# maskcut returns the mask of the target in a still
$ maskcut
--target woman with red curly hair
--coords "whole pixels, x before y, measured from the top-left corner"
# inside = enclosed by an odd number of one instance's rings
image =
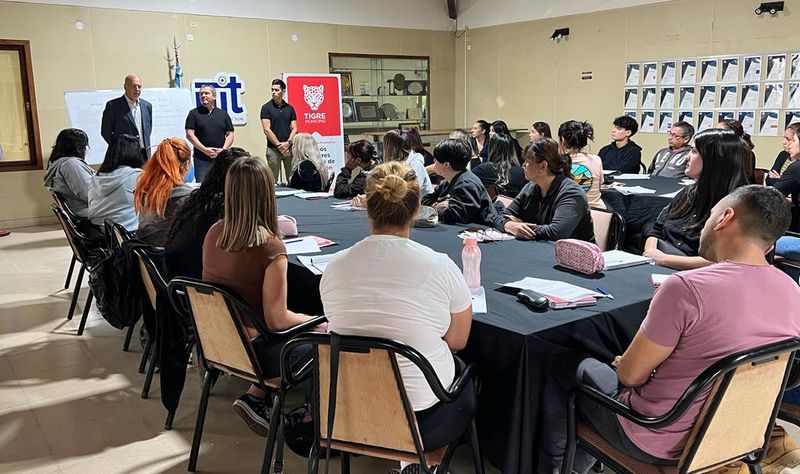
[[[145,166],[138,180],[134,194],[134,203],[139,223],[136,238],[155,246],[164,246],[168,238],[168,233],[175,215],[193,189],[183,183],[189,170],[191,150],[183,139],[171,137],[163,140]]]

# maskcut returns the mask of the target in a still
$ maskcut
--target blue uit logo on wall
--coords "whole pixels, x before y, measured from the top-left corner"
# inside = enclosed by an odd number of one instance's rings
[[[242,95],[245,91],[245,81],[236,73],[228,73],[220,72],[215,75],[213,79],[194,79],[192,83],[192,89],[195,95],[195,102],[197,107],[201,106],[199,91],[202,86],[207,85],[213,86],[217,90],[216,106],[224,110],[229,114],[234,125],[247,125],[247,109],[243,102]]]

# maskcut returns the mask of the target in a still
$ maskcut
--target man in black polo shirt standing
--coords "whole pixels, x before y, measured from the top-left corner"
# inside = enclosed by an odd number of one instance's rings
[[[292,159],[290,150],[291,142],[297,132],[297,117],[294,108],[283,99],[287,85],[280,79],[273,79],[271,87],[272,100],[266,103],[262,107],[260,116],[263,130],[268,142],[266,153],[269,166],[277,183],[278,182],[288,182],[291,170],[291,163]],[[283,163],[284,179],[281,181],[280,174],[281,163]]]
[[[231,118],[226,111],[216,107],[216,89],[210,85],[202,85],[199,92],[201,105],[190,111],[185,122],[186,136],[194,148],[194,160],[195,178],[197,182],[201,182],[212,164],[212,160],[216,158],[219,152],[230,147],[234,140],[234,130]]]

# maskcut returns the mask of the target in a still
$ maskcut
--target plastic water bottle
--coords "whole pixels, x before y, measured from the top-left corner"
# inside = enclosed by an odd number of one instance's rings
[[[464,239],[464,246],[462,252],[462,269],[467,286],[472,290],[479,288],[481,284],[480,266],[481,260],[481,252],[478,246],[477,238],[473,237],[468,237]]]

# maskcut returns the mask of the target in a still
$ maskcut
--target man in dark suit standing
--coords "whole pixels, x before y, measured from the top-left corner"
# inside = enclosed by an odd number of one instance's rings
[[[147,159],[150,155],[150,136],[152,129],[152,104],[140,98],[142,87],[142,80],[137,74],[130,74],[125,78],[124,87],[124,95],[107,102],[102,118],[101,133],[104,140],[111,146],[116,136],[126,134],[138,137],[144,158]]]

